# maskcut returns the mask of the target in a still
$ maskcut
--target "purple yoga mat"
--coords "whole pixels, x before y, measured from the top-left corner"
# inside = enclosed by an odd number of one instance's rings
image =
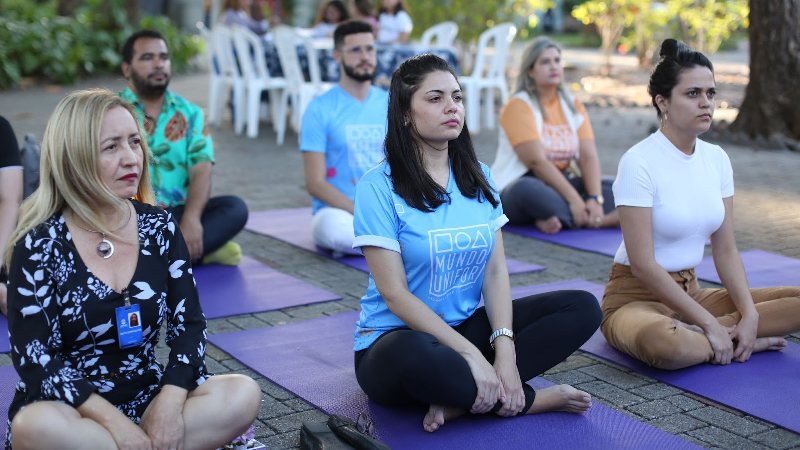
[[[588,251],[614,257],[623,239],[621,230],[617,228],[589,229],[564,230],[552,235],[546,234],[540,231],[533,226],[510,225],[503,226],[504,231],[580,250]]]
[[[266,235],[304,249],[335,260],[339,262],[364,272],[369,272],[367,262],[363,256],[346,256],[339,258],[333,258],[332,252],[318,247],[313,240],[311,230],[311,223],[312,217],[311,208],[274,210],[250,213],[245,229],[259,234]],[[507,258],[507,263],[509,274],[515,274],[542,271],[546,267]]]
[[[502,230],[515,234],[572,248],[601,254],[613,257],[615,256],[619,247],[623,240],[621,229],[617,228],[563,230],[553,235],[543,233],[531,225],[525,226],[508,224]],[[710,245],[710,241],[706,241],[706,245]]]
[[[800,281],[800,260],[760,250],[753,250],[740,253],[745,269],[750,288],[789,286],[797,286]],[[706,256],[696,270],[697,277],[703,280],[722,284],[716,270],[712,256]]]
[[[0,353],[6,353],[10,352],[10,344],[8,336],[8,321],[6,316],[0,313]]]
[[[611,347],[599,330],[580,349],[657,380],[694,393],[796,432],[800,432],[800,416],[797,412],[797,407],[800,403],[800,385],[797,374],[800,369],[800,345],[790,342],[785,350],[778,352],[767,352],[755,354],[745,364],[735,363],[724,366],[704,364],[675,371],[655,369]],[[598,299],[602,298],[604,286],[579,279],[512,289],[512,297],[516,298],[548,291],[567,289],[581,289],[593,293]]]
[[[15,387],[19,379],[14,367],[12,366],[4,366],[0,368],[0,428],[6,425],[8,418],[8,410],[14,396]]]
[[[243,257],[239,266],[207,265],[199,266],[193,269],[201,304],[206,318],[211,319],[235,315],[255,313],[314,303],[341,299],[340,296],[279,272],[260,262],[251,258]]]
[[[286,325],[210,336],[210,341],[256,371],[328,413],[342,414],[354,419],[363,411],[374,420],[377,437],[394,449],[442,448],[449,449],[580,448],[603,449],[632,449],[655,448],[683,449],[700,448],[684,440],[638,421],[596,402],[584,416],[565,413],[554,413],[503,419],[492,415],[463,417],[446,424],[436,433],[426,433],[422,428],[422,420],[426,412],[424,408],[386,408],[369,401],[359,387],[355,378],[353,364],[353,334],[358,311]],[[531,384],[539,388],[551,385],[545,380],[537,378]]]

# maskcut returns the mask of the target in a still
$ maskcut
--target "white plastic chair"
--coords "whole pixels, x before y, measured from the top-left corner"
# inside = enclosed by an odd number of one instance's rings
[[[494,129],[496,125],[496,120],[494,112],[494,89],[500,90],[501,100],[505,100],[508,95],[508,89],[505,74],[505,66],[510,45],[516,34],[516,27],[510,23],[501,23],[481,33],[479,38],[476,58],[472,75],[458,78],[465,95],[466,119],[468,128],[471,133],[476,133],[480,131],[481,123],[480,98],[483,93],[483,121],[488,129]],[[493,46],[493,53],[487,50]]]
[[[283,92],[282,104],[286,104],[291,97],[292,107],[291,124],[295,130],[299,131],[304,111],[313,98],[333,87],[334,83],[326,83],[322,81],[318,55],[311,38],[299,34],[292,28],[288,26],[279,26],[273,31],[274,41],[287,87]],[[297,43],[301,43],[305,48],[308,60],[310,80],[306,82],[302,69],[297,51]]]
[[[234,52],[234,46],[231,29],[225,26],[218,25],[210,33],[210,42],[209,49],[212,54],[211,69],[212,74],[209,89],[209,105],[208,122],[216,125],[220,125],[225,98],[226,88],[231,87],[234,119],[234,131],[240,135],[244,127],[245,111],[244,96],[245,92],[244,79],[238,66]]]
[[[277,133],[277,145],[283,145],[286,127],[286,105],[280,101],[283,91],[287,85],[285,78],[273,77],[269,74],[266,63],[264,47],[260,37],[249,29],[236,24],[232,29],[232,34],[238,60],[244,79],[245,93],[247,137],[254,138],[258,137],[261,106],[261,93],[267,90],[270,94],[270,105],[273,127]]]
[[[454,21],[445,21],[432,26],[424,31],[420,39],[420,45],[423,47],[430,47],[434,40],[437,47],[448,47],[452,46],[458,32],[459,27]]]

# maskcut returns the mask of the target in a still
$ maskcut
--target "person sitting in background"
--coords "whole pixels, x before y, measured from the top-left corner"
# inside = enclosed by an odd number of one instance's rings
[[[554,234],[564,228],[582,228],[618,227],[619,222],[614,203],[611,179],[603,179],[592,129],[588,116],[582,104],[570,95],[565,84],[560,47],[545,36],[533,39],[524,52],[518,76],[516,92],[503,108],[498,121],[501,125],[497,154],[491,169],[496,180],[509,222],[515,225],[533,224],[543,233]]]
[[[0,252],[4,250],[14,229],[17,225],[19,206],[23,197],[23,168],[20,157],[20,152],[17,139],[10,124],[4,117],[0,116]],[[7,314],[7,271],[4,263],[0,259],[0,313]]]
[[[332,37],[335,30],[339,24],[349,19],[349,14],[343,1],[339,0],[332,0],[323,4],[318,13],[312,32],[312,37],[317,38],[323,38]]]
[[[378,23],[379,23],[377,39],[379,43],[392,43],[407,42],[413,27],[413,24],[403,0],[381,0],[381,6]]]
[[[386,133],[386,122],[389,93],[371,84],[377,62],[374,38],[370,24],[358,21],[349,21],[339,25],[334,34],[334,57],[339,65],[341,76],[337,85],[311,101],[303,116],[300,137],[300,147],[303,157],[306,186],[313,199],[312,235],[316,244],[337,254],[360,254],[359,249],[353,249],[353,198],[355,194],[355,185],[363,174],[383,158],[383,143]]]
[[[225,0],[222,9],[222,16],[219,21],[222,24],[227,26],[238,25],[245,27],[260,35],[268,32],[269,24],[267,20],[256,20],[251,17],[250,12],[252,5],[252,0]]]
[[[237,265],[241,258],[241,247],[231,240],[245,227],[248,216],[247,206],[240,198],[228,195],[210,198],[212,167],[214,161],[213,144],[201,109],[167,89],[171,75],[169,51],[161,34],[153,30],[140,30],[129,37],[122,50],[122,71],[130,85],[118,95],[134,106],[146,132],[146,137],[153,153],[153,181],[158,203],[170,211],[179,222],[193,262]]]
[[[210,376],[205,366],[206,326],[189,260],[190,256],[174,216],[155,205],[149,168],[144,156],[149,152],[132,106],[107,90],[74,91],[59,102],[49,120],[42,141],[40,187],[21,204],[19,222],[3,255],[9,266],[8,324],[12,363],[20,378],[8,412],[7,449],[110,449],[114,448],[215,449],[243,433],[257,416],[261,402],[260,388],[252,379],[238,374]],[[166,342],[170,349],[166,368],[155,358],[162,324],[166,324]]]
[[[672,38],[662,42],[659,62],[651,74],[648,90],[661,123],[660,129],[628,150],[620,160],[617,178],[613,186],[618,205],[623,241],[616,253],[602,300],[603,320],[601,329],[609,344],[621,351],[654,367],[673,370],[707,362],[725,365],[733,362],[746,362],[753,353],[780,350],[788,346],[784,335],[800,332],[800,287],[750,288],[735,240],[733,219],[734,183],[731,161],[723,149],[698,139],[712,126],[716,89],[713,66],[707,57]],[[715,269],[724,288],[700,289],[695,270],[703,258],[705,242],[710,238]]]
[[[377,35],[378,25],[378,21],[375,15],[375,9],[373,0],[350,0],[350,4],[351,16],[353,20],[357,20],[365,22],[372,26],[375,34]]]

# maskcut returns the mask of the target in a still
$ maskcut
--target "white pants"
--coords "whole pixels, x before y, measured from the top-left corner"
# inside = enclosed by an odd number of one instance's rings
[[[325,207],[320,209],[313,215],[312,222],[312,235],[316,245],[334,252],[334,256],[339,256],[343,254],[361,255],[360,249],[352,249],[354,237],[353,215],[346,211],[341,209],[330,207]]]

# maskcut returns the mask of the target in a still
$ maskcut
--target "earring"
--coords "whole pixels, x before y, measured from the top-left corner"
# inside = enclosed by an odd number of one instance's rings
[[[661,121],[661,128],[664,129],[666,128],[666,124],[668,120],[667,112],[665,112],[662,114]]]

